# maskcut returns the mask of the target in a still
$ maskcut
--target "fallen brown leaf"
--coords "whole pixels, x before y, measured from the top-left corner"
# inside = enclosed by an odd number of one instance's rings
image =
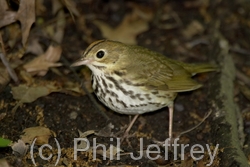
[[[5,158],[1,158],[0,161],[0,166],[3,167],[11,167],[7,161],[7,159]]]
[[[62,84],[64,90],[66,90],[78,93],[82,95],[86,94],[81,87],[78,82],[73,82],[68,80],[64,82],[63,85]]]
[[[44,4],[44,0],[36,0],[35,3],[35,11],[37,16],[39,16],[45,13],[46,12],[46,8]]]
[[[21,32],[20,25],[16,23],[8,25],[8,29],[7,27],[6,30],[8,33],[9,34],[8,39],[6,42],[8,42],[4,45],[8,45],[12,48],[18,43],[20,43]]]
[[[136,18],[138,16],[144,20],[146,20],[151,21],[153,18],[155,12],[157,12],[152,10],[154,9],[150,6],[148,6],[140,5],[134,2],[128,2],[128,6],[132,8],[133,10],[133,14]]]
[[[31,61],[27,63],[23,66],[25,70],[33,75],[35,75],[44,76],[47,72],[50,67],[57,67],[63,65],[60,63],[56,63],[60,58],[62,51],[61,47],[59,46],[53,46],[51,45],[44,54],[41,55]]]
[[[95,131],[94,130],[90,130],[83,132],[82,133],[79,129],[78,131],[79,135],[79,138],[85,138],[90,135],[95,134]]]
[[[11,88],[13,97],[15,100],[19,100],[21,104],[22,103],[30,103],[36,100],[41,97],[46,96],[53,92],[58,92],[70,94],[74,95],[74,91],[78,96],[79,94],[83,95],[86,93],[81,89],[80,84],[69,81],[64,81],[62,82],[64,83],[52,81],[54,82],[46,81],[44,81],[37,83],[38,82],[36,79],[36,85],[34,85],[33,80],[28,82],[29,85],[23,84],[19,84],[18,86],[14,86]]]
[[[19,158],[21,156],[22,158],[25,154],[26,155],[28,149],[28,145],[27,147],[23,141],[19,139],[18,142],[14,143],[11,148],[12,148],[14,155],[18,156]]]
[[[48,49],[45,54],[45,59],[50,62],[55,62],[59,61],[59,60],[61,56],[62,50],[61,46],[56,46],[50,45]]]
[[[108,39],[109,39],[122,42],[128,44],[135,44],[137,43],[136,38],[137,35],[149,29],[148,22],[149,20],[146,19],[146,20],[137,15],[137,12],[132,12],[134,13],[127,14],[124,18],[122,22],[115,28],[113,28],[107,24],[101,21],[95,20],[93,23],[100,28],[104,37]]]
[[[0,28],[10,24],[16,21],[16,12],[10,11],[8,10],[8,6],[6,1],[5,0],[1,0],[0,3]]]
[[[65,14],[63,10],[62,10],[58,12],[57,18],[56,25],[54,34],[52,34],[52,38],[58,43],[61,43],[63,39],[64,35],[64,32],[66,24]]]
[[[94,130],[90,130],[83,132],[82,133],[79,129],[78,131],[79,135],[79,138],[84,139],[86,139],[84,140],[80,140],[78,143],[77,148],[80,149],[84,149],[88,147],[89,146],[87,142],[85,140],[87,140],[87,136],[94,134],[96,132]],[[91,148],[88,149],[91,150]]]
[[[27,46],[26,53],[32,53],[36,55],[40,55],[44,53],[43,49],[40,43],[39,44],[39,39],[37,38],[32,38]]]
[[[114,125],[111,123],[109,123],[109,124],[97,132],[96,131],[95,135],[105,137],[113,137],[114,135],[112,131],[113,128],[114,130]]]
[[[21,84],[16,87],[12,87],[12,94],[14,99],[16,100],[20,100],[21,103],[30,103],[41,97],[45,96],[51,93],[52,92],[57,92],[61,90],[61,89],[57,87],[52,83],[48,83],[40,86],[30,86],[30,87],[26,85],[22,84]]]
[[[46,31],[44,32],[48,34],[47,35],[59,44],[61,43],[64,36],[64,34],[66,23],[66,18],[64,10],[59,10],[63,7],[60,1],[56,0],[54,0],[53,2],[52,0],[52,5],[53,9],[52,9],[54,14],[58,14],[56,16],[55,24],[51,24],[45,27],[47,28],[43,29]]]
[[[23,132],[24,133],[21,137],[21,140],[25,143],[31,144],[34,140],[35,138],[36,140],[36,144],[38,145],[47,144],[49,139],[51,136],[55,137],[55,133],[51,130],[47,128],[39,126],[37,127],[32,127],[24,129]]]
[[[25,46],[29,35],[30,29],[32,25],[35,21],[35,0],[20,0],[20,5],[17,14],[16,19],[20,21],[21,22],[22,36],[22,42],[23,46]]]
[[[24,83],[26,83],[28,85],[32,85],[35,81],[35,80],[30,73],[29,73],[24,70],[20,70],[19,75],[20,80],[24,81]]]
[[[182,31],[182,35],[187,39],[189,39],[193,37],[195,35],[203,33],[204,29],[203,25],[199,22],[197,20],[193,20],[187,27],[187,28]]]

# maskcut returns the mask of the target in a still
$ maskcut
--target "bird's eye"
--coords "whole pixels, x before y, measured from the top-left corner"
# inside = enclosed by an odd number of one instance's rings
[[[105,52],[101,50],[102,51],[98,51],[96,55],[97,58],[101,59],[105,54]]]

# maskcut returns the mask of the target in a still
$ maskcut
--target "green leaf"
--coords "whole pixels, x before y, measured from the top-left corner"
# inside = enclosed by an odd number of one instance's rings
[[[0,147],[6,147],[10,145],[11,144],[11,140],[0,138]]]

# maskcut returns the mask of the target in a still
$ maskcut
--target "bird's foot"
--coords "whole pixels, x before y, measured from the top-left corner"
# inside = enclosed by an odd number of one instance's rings
[[[126,142],[130,148],[131,147],[132,147],[130,142],[129,139],[135,136],[135,133],[131,134],[129,134],[129,133],[125,131],[125,132],[121,138],[121,145],[125,140]]]
[[[128,130],[127,132],[127,127],[126,126],[124,127],[118,132],[114,135],[115,137],[120,139],[120,144],[122,144],[125,140],[126,142],[130,147],[131,145],[129,139],[133,137],[135,137],[135,133],[131,134],[130,135]]]
[[[172,146],[173,147],[179,143],[176,142],[180,139],[178,137],[176,138],[170,137],[172,138],[167,138],[167,139],[163,141],[158,141],[160,140],[153,139],[153,143],[157,144],[158,146],[167,147],[170,149],[168,150],[172,150]]]

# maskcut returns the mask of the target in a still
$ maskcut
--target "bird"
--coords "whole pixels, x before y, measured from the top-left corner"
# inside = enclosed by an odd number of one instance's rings
[[[99,100],[110,109],[120,114],[135,115],[125,131],[124,136],[128,135],[131,128],[139,115],[150,112],[156,111],[167,106],[169,110],[169,140],[172,140],[173,123],[174,101],[178,93],[195,90],[201,87],[202,85],[191,78],[196,74],[218,70],[215,65],[206,63],[202,64],[190,64],[168,58],[162,54],[137,45],[130,45],[115,41],[105,39],[96,41],[90,44],[78,60],[70,66],[77,66],[86,65],[92,72],[92,84],[93,90]]]

